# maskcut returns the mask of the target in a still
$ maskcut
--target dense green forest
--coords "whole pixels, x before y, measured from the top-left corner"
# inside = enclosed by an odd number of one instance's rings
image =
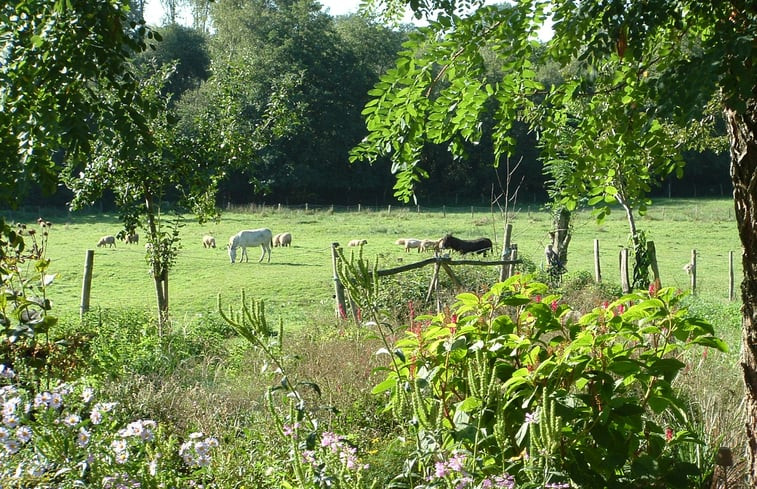
[[[278,2],[255,0],[247,1],[183,2],[193,13],[192,27],[169,21],[180,2],[164,2],[168,7],[165,25],[154,27],[162,41],[150,40],[151,47],[132,60],[138,73],[148,80],[164,66],[173,67],[165,76],[162,93],[168,99],[170,138],[187,142],[204,165],[217,170],[216,204],[260,202],[291,204],[348,204],[381,205],[393,202],[391,163],[349,163],[349,152],[368,134],[361,112],[370,98],[369,92],[383,73],[390,69],[415,25],[388,25],[364,15],[329,16],[316,0],[294,0]],[[508,175],[503,165],[497,170],[492,164],[491,130],[484,121],[482,144],[466,146],[466,158],[453,158],[446,145],[427,143],[423,156],[428,176],[416,185],[417,201],[426,204],[488,204],[502,192]],[[652,190],[652,196],[693,197],[731,195],[726,148],[721,151],[685,152],[686,168],[683,178],[670,177]],[[514,127],[515,149],[509,162],[511,192],[515,190],[521,202],[541,202],[547,199],[538,138],[523,125]],[[38,191],[25,192],[24,204],[61,206],[73,200],[73,192],[61,184],[53,195]],[[562,81],[555,66],[536,66],[537,78],[547,87]],[[114,208],[114,196],[107,190],[95,199],[101,208]],[[141,18],[145,2],[132,2],[132,16]],[[491,61],[491,79],[501,75],[500,61]],[[170,190],[160,196],[162,201],[176,201]],[[32,181],[27,184],[34,190],[40,183]]]

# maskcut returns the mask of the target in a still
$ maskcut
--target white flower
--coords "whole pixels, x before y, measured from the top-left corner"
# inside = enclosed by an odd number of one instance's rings
[[[111,442],[111,448],[114,452],[118,453],[126,450],[127,448],[127,443],[125,440],[121,439],[116,439]]]
[[[8,429],[2,426],[0,426],[0,442],[2,442],[6,441],[9,437],[9,433]]]
[[[7,428],[11,429],[16,428],[19,424],[19,418],[13,414],[9,414],[11,415],[4,415],[3,418],[3,423]]]
[[[11,454],[15,454],[20,448],[20,444],[17,440],[13,439],[9,439],[4,442],[4,446],[7,451]]]
[[[123,449],[125,450],[116,452],[115,457],[115,462],[118,464],[124,464],[128,461],[129,455],[129,454],[128,450]]]
[[[80,423],[81,419],[78,415],[72,413],[70,414],[69,414],[63,418],[63,424],[64,424],[69,427],[74,427]]]
[[[62,394],[59,392],[53,392],[50,397],[49,406],[55,409],[56,409],[62,406],[63,401]]]
[[[37,394],[34,399],[33,404],[35,408],[45,408],[49,407],[49,403],[51,398],[51,394],[46,391]]]
[[[97,406],[90,414],[90,421],[91,421],[93,425],[99,425],[102,421],[102,415],[101,411],[97,409]]]
[[[87,446],[89,442],[91,435],[89,431],[86,428],[82,427],[79,430],[77,437],[77,442],[78,446],[83,447]]]
[[[94,396],[94,389],[90,387],[87,387],[83,389],[81,396],[83,402],[85,403],[89,403],[92,399]]]
[[[30,427],[24,426],[19,426],[16,431],[16,438],[22,443],[26,443],[31,440],[32,436],[32,431]]]

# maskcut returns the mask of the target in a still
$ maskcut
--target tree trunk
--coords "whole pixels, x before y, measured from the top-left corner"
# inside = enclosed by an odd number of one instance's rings
[[[571,213],[566,207],[560,207],[555,216],[554,221],[554,230],[551,234],[553,243],[553,248],[558,254],[559,259],[563,266],[567,263],[568,249],[569,244],[572,237],[570,225],[571,217]]]
[[[153,279],[155,288],[158,313],[158,328],[161,336],[168,319],[168,287],[167,280],[168,272],[164,263],[164,259],[161,255],[162,251],[159,246],[158,237],[158,233],[154,205],[148,193],[145,202],[146,212],[149,235],[149,241],[152,245],[150,252],[152,256],[151,262]]]
[[[743,280],[741,285],[742,299],[742,368],[746,392],[746,421],[747,435],[750,454],[750,472],[752,483],[757,482],[757,97],[747,101],[746,109],[743,113],[727,108],[725,114],[731,146],[731,174],[734,191],[734,205],[738,230],[742,245]]]

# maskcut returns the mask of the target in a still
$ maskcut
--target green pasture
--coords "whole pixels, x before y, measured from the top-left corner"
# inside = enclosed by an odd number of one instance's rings
[[[173,319],[194,323],[215,309],[218,294],[226,304],[238,301],[242,288],[251,297],[265,300],[270,318],[284,318],[288,324],[305,325],[313,316],[331,314],[334,309],[331,245],[335,241],[345,246],[350,239],[367,239],[363,255],[371,260],[378,258],[380,268],[389,268],[426,258],[415,252],[407,254],[393,242],[400,237],[437,238],[450,231],[460,238],[491,237],[501,249],[504,217],[500,210],[483,207],[432,208],[396,206],[370,209],[353,207],[340,209],[259,207],[223,212],[220,222],[200,225],[188,217],[181,231],[183,249],[169,278],[170,304]],[[52,261],[51,270],[59,275],[49,291],[57,315],[78,314],[86,249],[95,249],[90,310],[113,308],[143,308],[151,310],[154,306],[153,284],[145,261],[144,230],[139,245],[128,245],[118,241],[116,248],[96,248],[99,237],[121,230],[117,215],[42,213],[41,217],[53,223],[46,254]],[[681,267],[689,261],[693,248],[698,252],[698,293],[709,299],[728,300],[728,253],[733,250],[737,287],[741,274],[740,247],[730,199],[708,200],[661,200],[644,216],[638,218],[638,225],[656,245],[663,285],[689,289],[689,277]],[[588,210],[576,213],[567,269],[571,274],[583,271],[593,273],[593,240],[599,238],[603,281],[619,284],[618,251],[628,244],[628,228],[623,212],[617,211],[599,225]],[[518,206],[509,218],[513,226],[512,241],[518,245],[520,256],[542,267],[543,253],[551,223],[550,213],[536,204]],[[294,237],[291,248],[273,248],[271,263],[257,263],[261,248],[249,249],[250,262],[230,264],[225,247],[228,237],[239,230],[266,227],[275,233],[290,231]],[[37,214],[5,211],[5,218],[35,226]],[[203,249],[201,237],[210,233],[217,239],[217,249]]]

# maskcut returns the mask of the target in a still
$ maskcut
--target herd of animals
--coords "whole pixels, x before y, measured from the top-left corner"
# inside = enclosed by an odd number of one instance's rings
[[[240,249],[239,261],[248,261],[247,247],[261,246],[260,263],[267,256],[270,264],[271,247],[290,247],[292,242],[292,234],[287,232],[274,235],[268,227],[250,230],[243,230],[230,237],[227,246],[228,253],[231,263],[236,263],[237,249]],[[416,248],[420,252],[430,251],[439,252],[443,250],[451,250],[456,251],[464,255],[469,253],[485,255],[493,250],[493,245],[491,239],[483,237],[473,240],[463,240],[448,234],[438,240],[407,238],[398,239],[395,244],[402,246],[407,253]],[[105,235],[98,242],[96,247],[116,247],[116,237],[112,235]],[[215,236],[205,235],[202,239],[203,248],[216,248]],[[123,239],[126,244],[139,244],[139,235],[133,232],[125,235]],[[363,246],[367,244],[367,239],[353,239],[348,242],[348,246],[353,247]],[[148,242],[145,247],[151,246]]]

